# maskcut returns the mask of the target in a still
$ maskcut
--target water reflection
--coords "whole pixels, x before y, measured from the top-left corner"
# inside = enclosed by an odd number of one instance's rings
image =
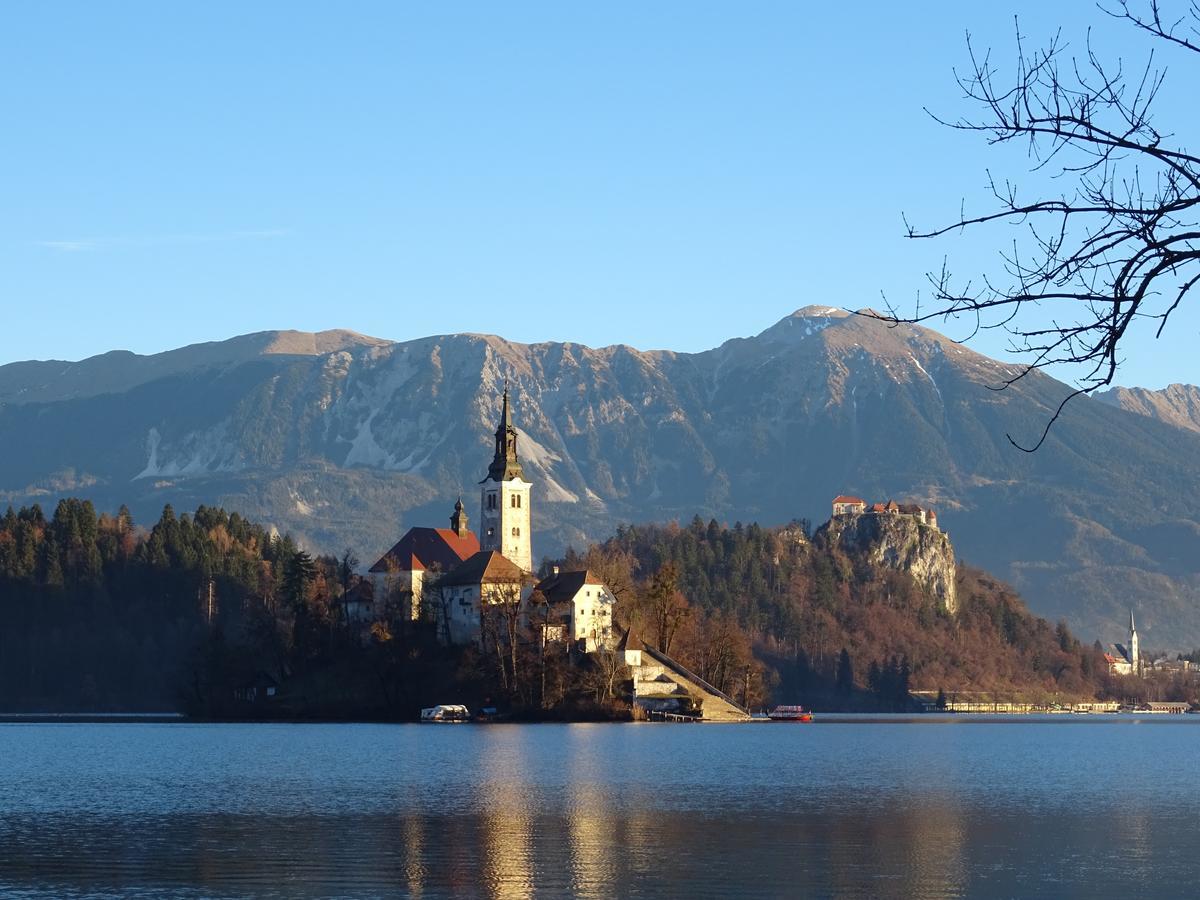
[[[568,736],[566,758],[569,782],[567,790],[567,822],[570,853],[571,893],[580,898],[602,898],[614,896],[616,887],[614,877],[617,861],[616,819],[608,814],[610,791],[597,779],[605,770],[605,760],[597,750],[601,726],[591,725],[572,730]]]
[[[533,815],[535,808],[529,801],[535,794],[529,781],[537,775],[529,767],[527,741],[536,729],[516,727],[496,729],[496,738],[481,761],[479,789],[485,803],[482,821],[484,833],[484,877],[491,896],[503,900],[525,900],[533,895],[534,882],[533,849]]]
[[[96,895],[497,897],[727,896],[1059,896],[1082,893],[1171,894],[1200,879],[1192,838],[1200,803],[1200,773],[1194,763],[1197,732],[1187,727],[1106,731],[1052,726],[949,729],[919,724],[812,728],[629,726],[450,728],[205,726],[114,726],[109,730],[0,729],[0,894],[45,897]],[[1153,772],[1137,763],[1153,755]]]

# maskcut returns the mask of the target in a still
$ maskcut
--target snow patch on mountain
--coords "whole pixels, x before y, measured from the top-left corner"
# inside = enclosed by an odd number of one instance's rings
[[[555,464],[563,462],[563,458],[531,437],[528,433],[518,428],[518,448],[524,464],[538,471],[540,492],[547,502],[578,502],[579,496],[561,485],[553,476]]]
[[[909,357],[920,372],[926,376],[932,385],[940,401],[944,402],[942,395],[936,381],[933,377],[922,365],[915,355],[909,354]]]
[[[240,471],[246,467],[230,440],[226,423],[222,423],[216,427],[202,432],[193,432],[184,436],[175,447],[166,446],[157,427],[150,427],[146,439],[147,465],[132,480],[151,478],[201,475],[217,473],[231,473]]]
[[[360,423],[357,431],[351,442],[351,446],[343,461],[344,466],[360,466],[386,468],[392,463],[393,457],[377,443],[372,429],[372,425],[377,413],[373,413]]]

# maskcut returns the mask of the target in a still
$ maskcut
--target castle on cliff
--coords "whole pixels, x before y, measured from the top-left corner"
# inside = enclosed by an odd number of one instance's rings
[[[921,524],[938,529],[937,512],[931,508],[927,509],[915,504],[899,504],[890,499],[885,503],[876,502],[869,505],[866,500],[855,496],[839,495],[832,500],[832,516],[855,515],[904,515],[913,517]]]

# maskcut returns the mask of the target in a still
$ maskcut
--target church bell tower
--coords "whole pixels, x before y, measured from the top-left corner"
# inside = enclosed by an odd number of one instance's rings
[[[495,434],[495,452],[486,477],[481,483],[480,547],[484,551],[495,550],[525,571],[532,572],[532,560],[530,528],[530,495],[531,483],[525,480],[517,450],[517,432],[513,424],[507,381],[502,398],[502,415]]]

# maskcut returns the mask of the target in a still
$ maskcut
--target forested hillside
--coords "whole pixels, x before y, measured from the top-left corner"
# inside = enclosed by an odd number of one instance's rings
[[[542,715],[576,715],[586,707],[604,715],[622,697],[616,671],[602,661],[549,657],[529,633],[509,661],[437,644],[433,622],[408,623],[384,616],[366,624],[348,622],[338,601],[359,582],[355,554],[312,558],[292,541],[224,510],[207,507],[179,516],[168,506],[150,529],[138,527],[124,508],[114,515],[97,514],[90,501],[62,500],[48,519],[38,506],[8,511],[0,521],[0,707],[11,710],[185,710],[205,715],[264,715],[405,718],[430,701],[490,699]],[[979,570],[959,566],[955,614],[905,572],[870,564],[870,548],[850,553],[823,528],[811,536],[806,522],[775,528],[738,524],[730,528],[696,519],[689,525],[622,526],[610,540],[566,557],[567,565],[587,565],[606,581],[618,599],[618,621],[748,705],[790,700],[830,708],[904,708],[908,690],[993,691],[1044,699],[1122,694],[1121,680],[1109,680],[1098,648],[1081,644],[1066,627],[1031,615],[1012,590]],[[265,678],[280,684],[279,703],[271,710],[230,704],[240,690]]]
[[[613,538],[567,559],[594,567],[634,599],[625,608],[647,641],[666,648],[721,688],[738,693],[749,666],[777,698],[831,705],[900,704],[904,688],[953,691],[996,691],[1042,699],[1088,697],[1105,690],[1108,680],[1102,654],[1077,640],[1064,623],[1053,624],[1031,614],[1012,589],[978,569],[958,567],[958,612],[951,615],[908,574],[869,565],[866,554],[846,555],[820,530],[810,541],[805,522],[771,530],[754,524],[729,528],[695,518],[690,525],[622,526]],[[670,603],[661,594],[662,571],[669,572],[677,594]]]
[[[186,666],[209,635],[241,615],[248,598],[281,597],[295,588],[295,560],[305,558],[289,538],[276,538],[237,515],[206,507],[178,518],[169,505],[150,531],[138,529],[124,506],[116,515],[98,514],[90,501],[62,500],[49,519],[37,505],[16,512],[10,508],[0,521],[0,608],[5,626],[0,630],[0,704],[6,708],[112,710],[180,708],[188,684]]]

